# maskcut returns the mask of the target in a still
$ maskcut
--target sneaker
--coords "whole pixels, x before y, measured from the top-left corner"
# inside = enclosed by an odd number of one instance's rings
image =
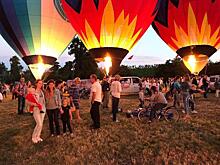
[[[56,135],[52,134],[49,136],[53,137]]]
[[[66,133],[63,133],[63,136],[66,136]]]
[[[197,114],[198,112],[195,110],[192,111],[193,114]]]
[[[73,137],[75,135],[72,133],[71,132],[70,137]]]
[[[118,123],[121,121],[117,120],[114,122]]]
[[[185,110],[181,110],[183,111],[181,112],[185,114]]]

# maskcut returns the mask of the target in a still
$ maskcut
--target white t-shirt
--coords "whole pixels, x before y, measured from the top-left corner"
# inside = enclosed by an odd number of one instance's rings
[[[90,96],[92,100],[92,94],[95,93],[95,97],[94,101],[101,102],[102,100],[102,95],[101,97],[102,91],[101,84],[97,81],[93,83],[91,87],[91,92]]]
[[[112,96],[117,97],[115,98],[120,98],[120,94],[122,90],[121,85],[122,84],[118,81],[113,81],[111,85],[111,92]]]

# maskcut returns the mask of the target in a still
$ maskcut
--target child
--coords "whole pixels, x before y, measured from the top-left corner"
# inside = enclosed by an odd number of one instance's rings
[[[61,118],[63,125],[63,136],[67,135],[66,134],[66,126],[68,127],[70,134],[71,138],[73,135],[72,130],[70,122],[71,119],[72,121],[72,115],[71,106],[70,108],[68,98],[63,98],[62,105],[61,114]]]
[[[38,107],[40,111],[40,113],[44,113],[42,109],[42,105],[39,103],[38,102],[35,96],[35,89],[33,88],[29,88],[28,90],[28,94],[26,95],[26,99],[28,102],[36,104],[37,108]],[[30,105],[29,110],[30,112],[34,112],[33,111],[34,106],[32,105]]]

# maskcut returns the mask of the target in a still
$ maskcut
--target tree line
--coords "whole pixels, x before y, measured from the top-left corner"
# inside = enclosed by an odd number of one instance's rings
[[[64,66],[60,66],[59,62],[56,62],[52,68],[47,72],[43,75],[43,79],[46,81],[50,79],[58,79],[66,81],[75,77],[79,77],[82,79],[86,79],[93,73],[97,74],[100,79],[103,78],[104,74],[98,67],[95,60],[90,56],[88,51],[84,45],[78,37],[74,37],[71,43],[68,47],[68,54],[75,57],[73,61],[66,62]],[[165,77],[163,78],[173,77],[177,75],[181,76],[186,74],[190,74],[188,70],[183,63],[182,58],[176,58],[172,60],[168,60],[163,64],[154,65],[136,66],[126,66],[122,65],[118,73],[122,76],[155,77]],[[26,78],[26,80],[34,81],[34,78],[32,74],[29,69],[25,70],[24,69],[20,62],[20,60],[17,56],[13,56],[10,60],[10,69],[8,69],[2,61],[0,64],[0,81],[7,83],[14,83],[15,81],[19,81],[20,77],[22,76]],[[220,74],[220,62],[216,62],[214,63],[210,61],[206,67],[199,74],[216,75]]]

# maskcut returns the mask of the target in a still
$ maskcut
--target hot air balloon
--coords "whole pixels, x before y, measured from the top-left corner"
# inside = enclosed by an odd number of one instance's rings
[[[75,34],[75,32],[66,18],[61,6],[60,0],[0,0],[0,31],[2,36],[13,49],[26,63],[29,67],[36,79],[41,78],[44,72],[51,67],[64,50]]]
[[[146,31],[153,20],[157,12],[159,2],[156,0],[140,0],[136,1],[132,0],[61,0],[63,7],[68,19],[93,57],[99,61],[105,60],[109,61],[110,56],[112,60],[111,74],[116,73],[119,68],[121,62],[126,55],[129,51],[136,43]],[[104,58],[107,56],[108,58]]]
[[[220,14],[219,10],[220,6],[220,0],[163,0],[154,22],[152,23],[153,27],[160,37],[182,58],[185,65],[193,74],[197,74],[205,67],[208,62],[210,56],[211,56],[219,49],[220,45]]]

